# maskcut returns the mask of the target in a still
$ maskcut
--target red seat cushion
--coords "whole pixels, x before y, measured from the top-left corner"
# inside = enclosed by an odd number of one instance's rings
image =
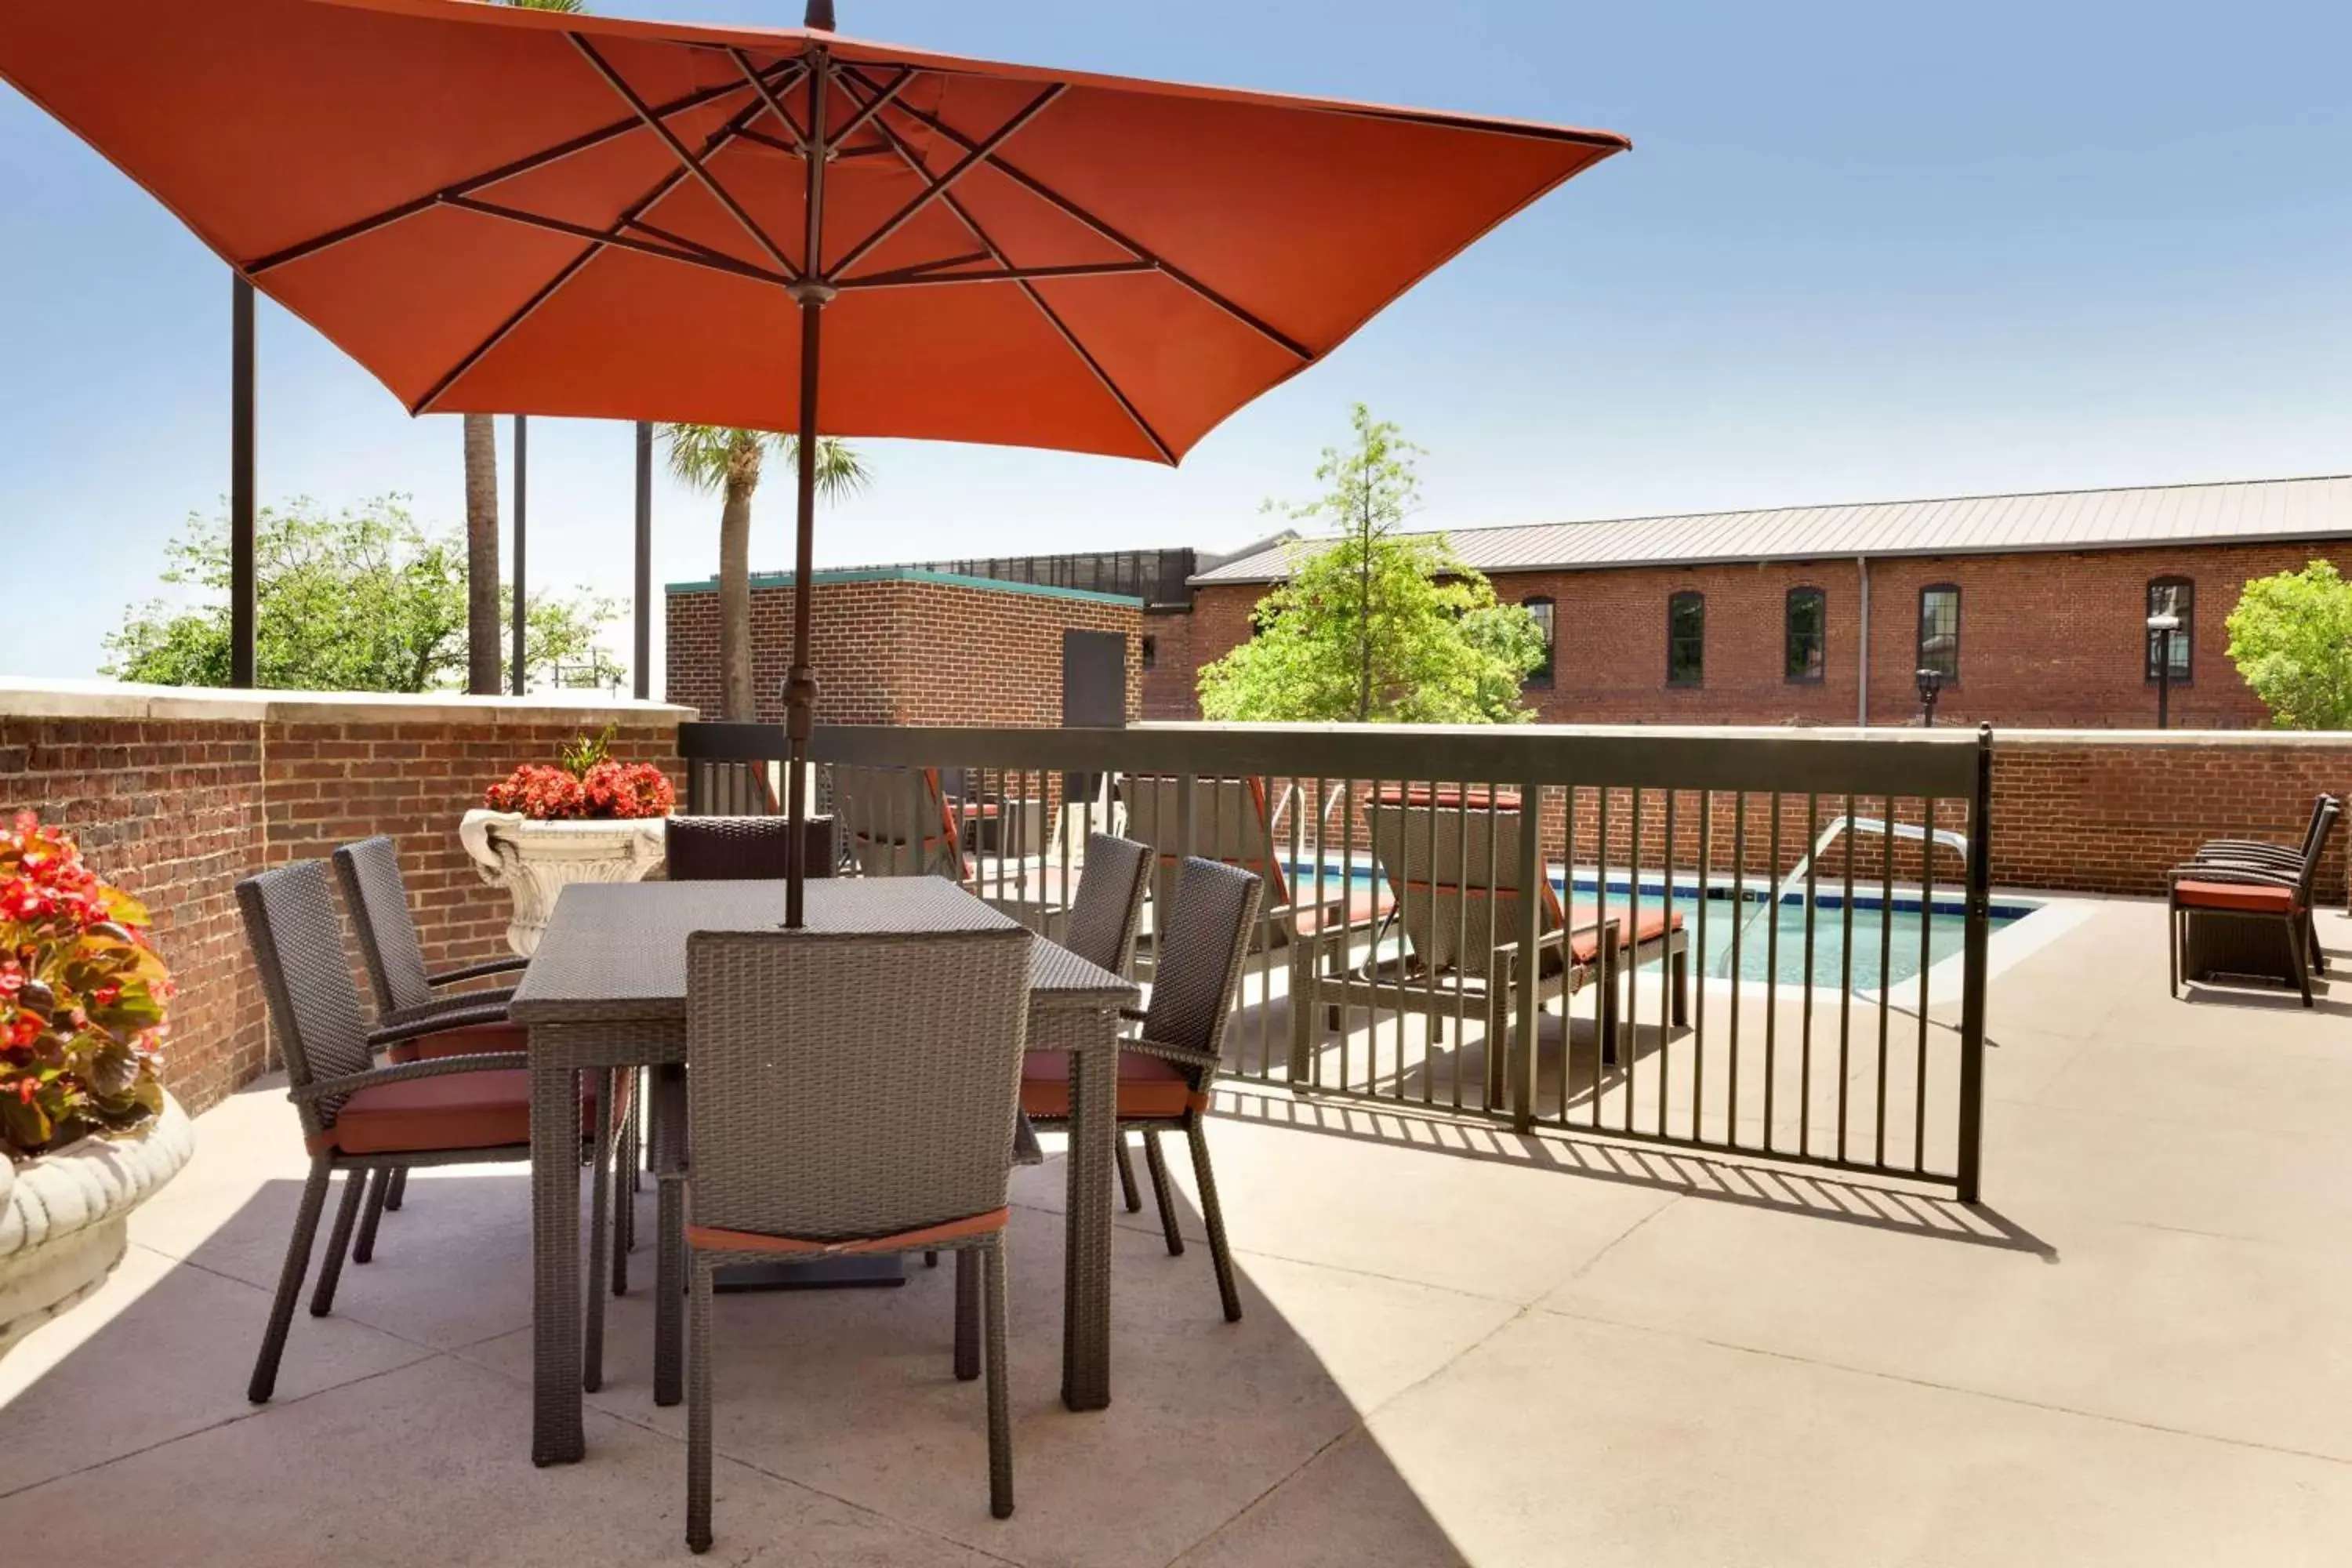
[[[1490,805],[1498,811],[1516,812],[1521,809],[1522,800],[1518,791],[1491,789],[1487,786],[1443,784],[1433,787],[1423,784],[1402,786],[1389,784],[1375,790],[1370,797],[1373,804],[1390,806],[1435,807],[1446,810],[1464,808],[1483,813]]]
[[[1678,931],[1684,927],[1681,912],[1673,912],[1670,921],[1665,910],[1647,901],[1640,911],[1639,943],[1646,944],[1658,941],[1669,928]],[[1596,930],[1575,931],[1569,942],[1573,960],[1579,964],[1592,963],[1600,952],[1600,931]],[[1573,908],[1569,921],[1570,928],[1587,926],[1600,919],[1597,907],[1579,904]],[[1630,915],[1620,906],[1612,906],[1616,942],[1621,947],[1629,941]]]
[[[1350,930],[1370,923],[1392,907],[1393,901],[1384,889],[1356,890],[1348,895],[1343,905],[1336,895],[1328,899],[1320,914],[1320,924],[1327,933]],[[1295,911],[1296,931],[1302,937],[1313,937],[1318,926],[1318,910],[1313,904],[1314,889],[1311,873],[1299,880],[1298,894],[1308,902],[1307,906]]]
[[[1120,1053],[1117,1115],[1122,1119],[1165,1120],[1182,1116],[1188,1110],[1207,1108],[1207,1096],[1195,1094],[1183,1070],[1160,1058],[1124,1051]],[[1023,1109],[1034,1119],[1065,1121],[1070,1116],[1069,1078],[1072,1057],[1061,1051],[1031,1051],[1024,1054],[1021,1093]]]
[[[387,1048],[386,1057],[394,1063],[467,1055],[527,1051],[529,1037],[527,1026],[509,1023],[475,1026],[439,1031],[396,1042]]]
[[[530,1142],[530,1075],[526,1067],[446,1074],[366,1088],[347,1099],[333,1126],[310,1142],[311,1152],[332,1147],[349,1154],[508,1147]],[[526,1049],[529,1031],[521,1025],[478,1026],[442,1031],[394,1044],[386,1054],[395,1063]],[[584,1074],[582,1096],[583,1136],[593,1133],[601,1073]],[[614,1121],[626,1110],[633,1074],[625,1074]]]
[[[2182,907],[2286,915],[2298,910],[2294,889],[2290,887],[2187,880],[2175,884],[2174,896]]]

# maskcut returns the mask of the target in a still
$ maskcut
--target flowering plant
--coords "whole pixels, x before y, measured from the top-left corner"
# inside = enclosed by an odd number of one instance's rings
[[[653,763],[614,762],[606,750],[613,731],[593,739],[583,737],[562,750],[562,764],[524,764],[486,791],[485,803],[491,810],[515,813],[538,820],[656,817],[668,815],[675,805],[675,788],[667,775]]]
[[[165,1001],[175,993],[168,973],[144,937],[151,918],[140,901],[108,885],[85,865],[74,841],[25,811],[0,830],[0,1147],[14,1156],[29,1156],[91,1134],[127,1131],[160,1114],[165,1101],[155,1070],[165,1029]]]

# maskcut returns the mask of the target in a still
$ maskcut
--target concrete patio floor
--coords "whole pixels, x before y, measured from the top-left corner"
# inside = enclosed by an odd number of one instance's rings
[[[2352,1546],[2352,981],[2309,1013],[2276,995],[2166,998],[2160,906],[2115,900],[1992,982],[1985,1206],[1980,1211],[1875,1184],[1232,1088],[1211,1134],[1244,1280],[1246,1321],[1223,1323],[1204,1247],[1168,1258],[1152,1208],[1119,1217],[1113,1407],[1079,1416],[1058,1405],[1061,1165],[1019,1173],[1013,1240],[1017,1516],[988,1517],[981,1390],[951,1378],[950,1270],[920,1271],[900,1290],[720,1298],[715,1563],[774,1564],[1686,1564],[2343,1563]],[[331,1319],[297,1315],[277,1403],[257,1411],[242,1394],[301,1177],[299,1142],[281,1093],[264,1083],[202,1118],[194,1165],[135,1217],[132,1252],[98,1298],[0,1360],[0,1563],[589,1565],[685,1560],[683,1414],[650,1401],[650,1255],[613,1314],[605,1389],[591,1397],[586,1462],[542,1471],[529,1463],[527,1188],[519,1166],[418,1174],[369,1266],[348,1270]],[[2323,916],[2323,944],[2352,952],[2352,922]]]

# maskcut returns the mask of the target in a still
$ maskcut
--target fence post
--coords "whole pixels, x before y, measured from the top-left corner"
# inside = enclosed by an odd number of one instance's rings
[[[1515,1048],[1511,1058],[1511,1105],[1514,1131],[1524,1134],[1531,1131],[1535,1113],[1541,964],[1538,948],[1543,905],[1542,880],[1549,874],[1540,843],[1544,787],[1531,780],[1521,786],[1526,813],[1520,835],[1518,877],[1520,917],[1515,937],[1517,948],[1513,972],[1517,981]]]
[[[1987,950],[1990,917],[1990,808],[1992,792],[1992,729],[1988,723],[1979,728],[1975,787],[1970,814],[1967,879],[1957,1175],[1957,1196],[1963,1204],[1979,1201],[1983,1106]],[[1924,847],[1932,855],[1932,838]]]

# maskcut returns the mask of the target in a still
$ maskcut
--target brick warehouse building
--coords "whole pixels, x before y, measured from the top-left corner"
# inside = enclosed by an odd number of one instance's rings
[[[2172,652],[2171,723],[2186,729],[2261,725],[2267,712],[2230,664],[2224,624],[2247,580],[2342,554],[2352,540],[2352,478],[2331,477],[1790,509],[1470,530],[1447,535],[1457,554],[1490,578],[1503,601],[1534,605],[1553,626],[1552,667],[1529,681],[1528,699],[1545,722],[1916,723],[1916,669],[1932,664],[1946,675],[1937,721],[2059,728],[2153,728],[2158,706],[2156,651],[2145,624],[2151,609],[2170,606],[2183,621]],[[1288,571],[1298,545],[1276,544],[1198,574],[1181,661],[1164,633],[1146,688],[1152,717],[1192,718],[1196,671],[1248,637],[1256,601]]]

